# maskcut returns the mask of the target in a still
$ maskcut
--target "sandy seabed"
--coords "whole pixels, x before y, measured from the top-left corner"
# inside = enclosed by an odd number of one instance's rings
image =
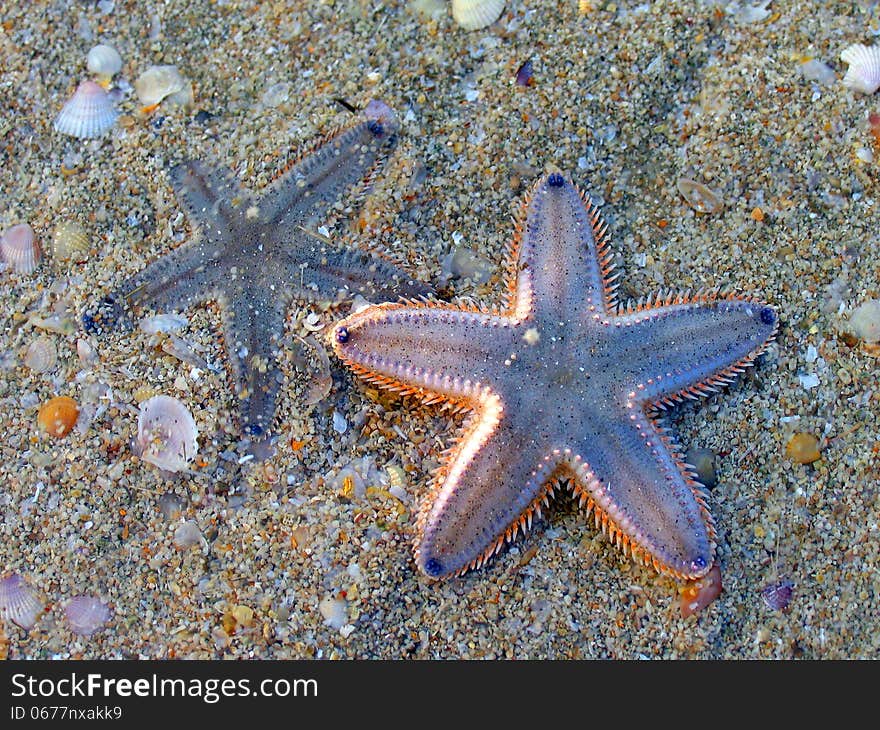
[[[880,33],[877,2],[597,2],[509,0],[499,21],[477,32],[458,28],[444,2],[187,2],[3,3],[0,13],[0,228],[27,221],[43,244],[44,258],[32,274],[0,270],[0,574],[18,573],[46,607],[30,631],[4,620],[0,648],[9,658],[866,658],[878,655],[880,623],[877,533],[880,420],[876,351],[853,335],[848,321],[857,305],[880,296],[877,179],[868,115],[880,108],[875,98],[844,87],[842,49]],[[678,584],[620,554],[565,498],[486,567],[437,585],[418,574],[413,559],[414,511],[462,419],[366,388],[331,357],[331,390],[316,406],[302,406],[316,363],[285,362],[278,454],[262,466],[236,460],[233,400],[215,306],[190,309],[180,337],[213,368],[198,368],[162,350],[163,338],[140,331],[89,336],[79,321],[89,303],[194,234],[169,186],[167,167],[189,157],[227,166],[256,193],[308,142],[351,118],[336,98],[359,107],[377,97],[395,108],[401,120],[400,144],[359,211],[340,215],[330,234],[358,246],[380,246],[417,277],[443,286],[449,299],[498,304],[511,218],[532,182],[549,169],[564,170],[594,198],[609,224],[624,300],[667,289],[727,288],[771,302],[782,316],[778,340],[747,375],[719,395],[676,409],[668,420],[681,445],[714,451],[718,483],[709,493],[725,590],[706,610],[682,619]],[[139,402],[157,392],[176,396],[190,406],[200,431],[198,459],[187,473],[165,474],[133,454]],[[79,140],[56,133],[51,122],[86,72],[86,52],[98,42],[114,46],[125,62],[114,82],[121,118],[98,140]],[[194,103],[144,112],[130,85],[149,65],[174,64],[193,85]],[[38,406],[56,395],[70,395],[95,417],[59,440],[39,432]],[[73,632],[64,615],[70,598],[96,595],[111,608],[107,623],[87,637]],[[90,250],[74,263],[53,258],[50,243],[57,223],[79,221],[90,234]],[[285,338],[313,337],[348,308],[293,306]],[[719,211],[698,213],[678,193],[680,177],[704,183],[724,202]],[[59,361],[44,373],[24,365],[27,347],[40,336],[52,340]],[[785,454],[795,432],[817,437],[822,458],[800,465]],[[767,586],[792,587],[784,610],[766,602]],[[448,254],[457,250],[475,276],[449,276]],[[516,84],[517,69],[532,61],[532,84]],[[94,349],[94,360],[79,356],[80,339]]]

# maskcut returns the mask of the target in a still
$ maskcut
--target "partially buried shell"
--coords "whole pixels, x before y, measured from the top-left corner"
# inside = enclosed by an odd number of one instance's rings
[[[81,261],[86,258],[89,248],[89,237],[85,227],[75,221],[65,221],[58,224],[54,230],[50,248],[53,260],[62,261]]]
[[[41,258],[41,251],[31,226],[26,223],[15,224],[4,232],[0,241],[0,253],[2,253],[3,260],[10,264],[16,273],[30,273],[34,271]]]
[[[119,113],[115,108],[106,90],[95,81],[83,81],[55,119],[54,127],[58,132],[78,138],[94,138],[99,137],[109,130],[115,123]]]
[[[719,211],[723,206],[720,196],[709,188],[703,184],[691,179],[682,177],[677,182],[677,188],[679,192],[691,208],[700,213],[713,213]]]
[[[72,631],[81,635],[88,636],[103,626],[106,622],[110,615],[110,609],[106,604],[96,597],[87,595],[81,595],[72,598],[65,608],[65,616]]]
[[[198,449],[197,438],[198,432],[194,419],[184,404],[175,398],[163,395],[152,397],[140,404],[136,445],[142,459],[169,472],[177,472],[184,468],[192,461]]]
[[[110,79],[122,69],[122,60],[120,54],[111,46],[104,44],[99,44],[91,49],[87,55],[87,67],[90,73],[95,74],[101,82],[109,82]]]
[[[42,335],[29,344],[24,359],[24,364],[33,371],[39,373],[44,373],[53,369],[57,362],[57,349],[53,340]]]
[[[167,98],[169,102],[183,106],[187,105],[192,102],[193,95],[191,82],[182,76],[175,65],[150,66],[133,84],[138,97],[145,109],[151,109]]]
[[[495,22],[501,15],[504,5],[504,0],[452,0],[452,13],[455,20],[464,30],[475,30],[483,28]]]
[[[867,94],[873,94],[880,86],[880,46],[866,46],[862,44],[853,44],[840,53],[840,59],[850,65],[842,81],[845,86],[854,90]]]
[[[75,400],[67,396],[58,396],[49,400],[38,410],[38,424],[41,430],[54,437],[60,438],[65,436],[73,429],[79,415],[79,407]]]
[[[37,592],[19,574],[12,574],[0,580],[0,617],[5,621],[10,621],[25,629],[32,628],[44,607]]]

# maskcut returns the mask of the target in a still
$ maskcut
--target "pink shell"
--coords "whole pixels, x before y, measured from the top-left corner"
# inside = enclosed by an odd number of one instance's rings
[[[59,113],[54,122],[54,127],[58,132],[79,138],[94,138],[102,135],[114,125],[119,113],[114,107],[109,95],[105,89],[93,81],[83,81]]]
[[[194,419],[184,404],[177,399],[169,396],[159,395],[148,399],[140,405],[136,446],[142,459],[170,472],[177,472],[185,468],[194,457],[198,449],[197,440],[198,431]]]
[[[44,606],[36,591],[17,573],[0,580],[0,618],[10,621],[25,629],[29,629],[33,627],[43,610]]]
[[[0,239],[0,250],[3,260],[10,264],[17,273],[31,273],[36,267],[41,257],[41,251],[38,243],[35,238],[33,229],[26,223],[21,223],[11,227],[5,231]]]
[[[75,633],[86,636],[101,628],[110,616],[110,609],[106,604],[96,597],[87,595],[82,595],[72,598],[65,608],[65,615],[71,630]]]

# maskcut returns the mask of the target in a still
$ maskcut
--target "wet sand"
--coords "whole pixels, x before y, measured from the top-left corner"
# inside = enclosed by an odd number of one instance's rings
[[[770,3],[766,15],[744,3],[509,1],[499,21],[484,30],[463,31],[442,2],[190,3],[5,4],[0,17],[0,76],[5,107],[1,115],[0,228],[28,221],[47,250],[57,222],[76,219],[91,233],[89,254],[73,264],[45,256],[33,274],[0,271],[0,573],[19,573],[47,607],[30,631],[3,621],[0,648],[9,658],[876,658],[880,639],[877,529],[880,416],[876,354],[849,331],[852,310],[880,294],[876,154],[867,119],[880,103],[844,87],[841,50],[880,31],[878,5],[868,2]],[[565,498],[488,566],[437,585],[420,576],[413,561],[414,513],[443,449],[453,441],[463,419],[364,387],[332,356],[330,393],[314,406],[303,406],[313,370],[293,357],[298,336],[316,339],[350,307],[292,307],[285,336],[292,346],[281,366],[288,380],[278,409],[284,431],[275,457],[261,465],[236,460],[233,398],[215,305],[191,309],[179,336],[214,367],[199,370],[162,350],[163,338],[140,331],[88,336],[78,318],[90,304],[151,261],[194,235],[171,190],[166,168],[189,157],[227,166],[256,193],[311,141],[351,118],[334,98],[359,107],[378,97],[401,116],[401,143],[360,209],[343,211],[328,229],[334,240],[381,248],[417,277],[445,286],[446,298],[498,304],[511,218],[533,180],[550,169],[566,171],[594,198],[608,222],[625,300],[669,289],[725,288],[773,303],[782,318],[777,342],[737,384],[701,402],[677,408],[668,420],[681,445],[715,451],[718,483],[710,492],[724,591],[709,607],[683,620],[677,583],[623,557]],[[98,41],[114,46],[122,57],[118,124],[98,141],[82,141],[56,133],[51,122],[86,72],[85,55]],[[198,458],[188,473],[165,474],[133,454],[139,401],[163,392],[188,404],[200,429]],[[130,85],[149,65],[173,64],[193,83],[194,101],[187,109],[164,104],[144,115]],[[100,405],[94,421],[58,440],[38,431],[36,410],[56,394]],[[112,608],[108,622],[89,637],[72,633],[63,613],[71,596],[97,595]],[[722,210],[701,214],[676,189],[682,177],[706,184],[724,201]],[[484,279],[445,277],[443,259],[459,246],[474,253]],[[59,362],[43,374],[24,365],[25,349],[40,335],[55,343]],[[796,431],[818,437],[822,457],[810,464],[792,463],[784,449]],[[787,581],[793,591],[784,610],[767,605],[763,589]],[[41,331],[35,324],[55,313],[70,323],[63,332]],[[531,59],[534,83],[518,86],[515,72]],[[95,351],[92,363],[79,358],[76,343],[84,338]]]

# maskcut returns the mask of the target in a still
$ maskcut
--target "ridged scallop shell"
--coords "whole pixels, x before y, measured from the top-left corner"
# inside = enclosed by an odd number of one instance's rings
[[[0,253],[2,253],[3,260],[10,264],[16,273],[30,273],[34,271],[41,258],[41,251],[31,226],[26,223],[21,223],[12,226],[3,233],[0,239]]]
[[[180,74],[175,65],[150,66],[134,83],[134,88],[141,103],[147,108],[154,107],[167,98],[173,103],[185,105],[192,101],[192,84]]]
[[[140,458],[168,472],[177,472],[186,467],[194,457],[198,448],[197,440],[198,432],[194,419],[184,404],[175,398],[163,395],[157,395],[140,404],[136,445],[140,452]]]
[[[840,53],[840,59],[850,65],[842,81],[845,86],[854,90],[867,94],[873,94],[880,86],[880,46],[866,46],[862,44],[853,44]]]
[[[87,636],[93,633],[104,625],[110,616],[110,609],[106,604],[96,597],[87,595],[82,595],[72,598],[65,608],[65,616],[70,627],[73,632],[82,635]]]
[[[41,430],[52,436],[59,438],[66,436],[73,428],[79,416],[79,407],[75,400],[67,396],[58,396],[51,399],[41,406],[38,413],[38,424]]]
[[[500,17],[505,3],[504,0],[452,0],[452,15],[457,23],[466,30],[475,30],[483,28],[493,23]]]
[[[57,362],[57,349],[53,340],[47,337],[39,337],[30,343],[23,360],[25,365],[35,372],[40,373],[48,372],[53,369]]]
[[[87,67],[90,72],[104,79],[110,79],[121,70],[123,63],[120,55],[113,47],[103,44],[99,44],[91,49],[87,55]]]
[[[36,590],[31,587],[22,577],[16,574],[12,574],[0,581],[0,618],[10,621],[27,630],[33,627],[42,611],[44,606]]]
[[[60,223],[55,227],[50,247],[53,259],[60,261],[82,260],[86,258],[90,241],[86,228],[76,221],[65,221]]]
[[[83,81],[55,119],[54,127],[58,132],[78,138],[95,138],[101,136],[114,125],[119,114],[105,89],[94,81]]]

